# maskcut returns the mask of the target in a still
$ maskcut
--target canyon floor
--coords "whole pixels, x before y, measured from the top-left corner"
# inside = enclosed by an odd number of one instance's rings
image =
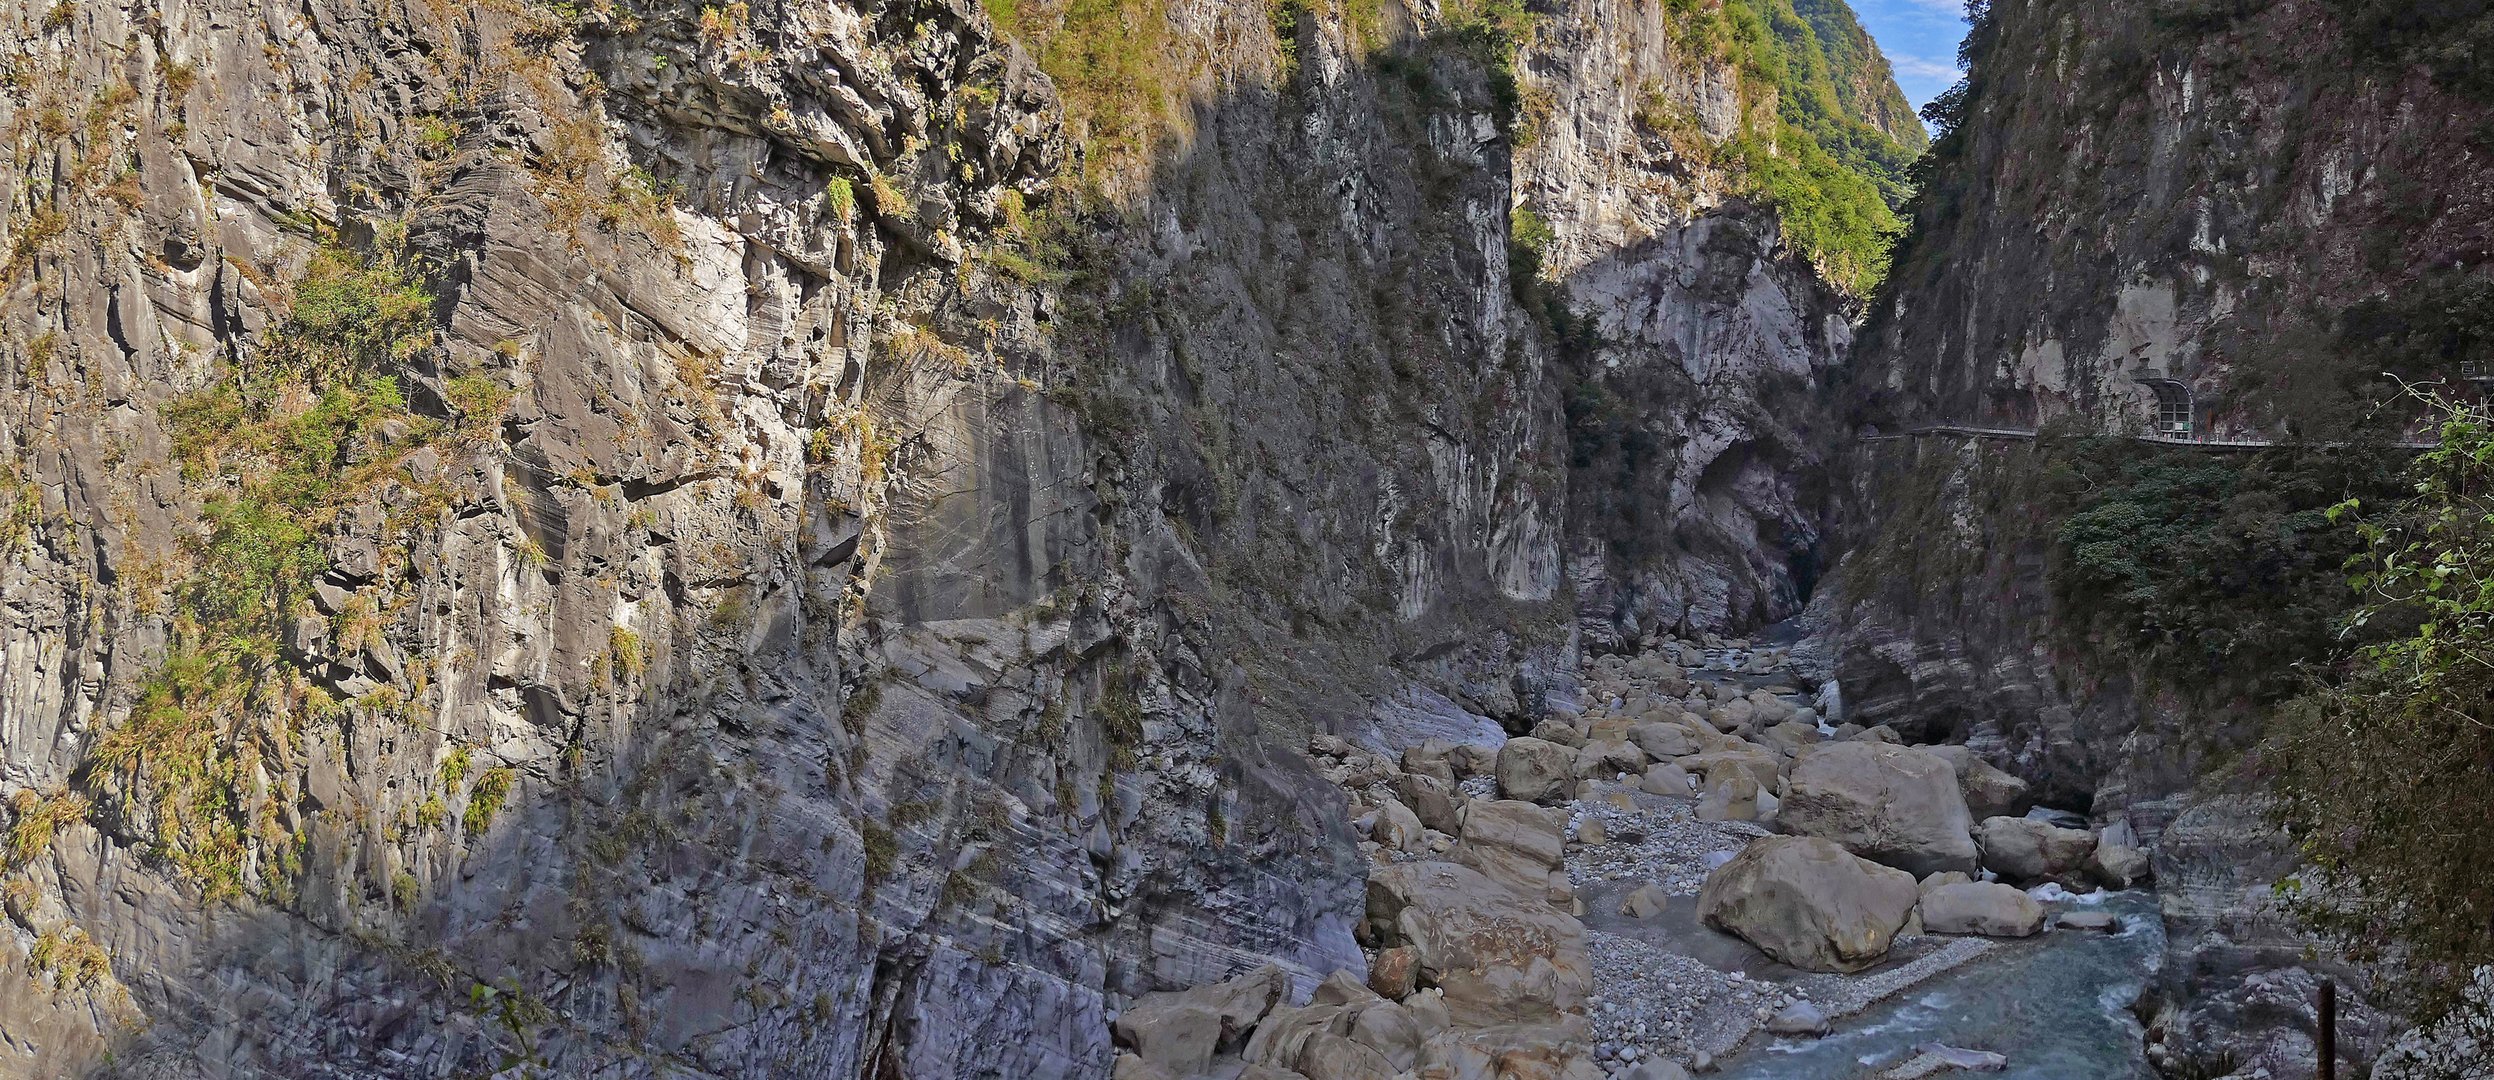
[[[2126,1014],[2162,945],[2143,857],[2119,834],[2091,833],[2065,813],[2031,807],[2024,786],[1961,747],[1903,747],[1891,729],[1843,724],[1839,693],[1810,641],[1779,627],[1757,640],[1666,640],[1637,655],[1602,657],[1528,735],[1507,737],[1485,718],[1385,713],[1359,731],[1315,736],[1309,749],[1345,795],[1372,869],[1362,939],[1370,970],[1339,972],[1311,990],[1291,987],[1276,968],[1138,1001],[1118,1019],[1119,1077],[1600,1077],[1913,1078],[1962,1070],[2064,1080],[2148,1076],[2137,1025]]]

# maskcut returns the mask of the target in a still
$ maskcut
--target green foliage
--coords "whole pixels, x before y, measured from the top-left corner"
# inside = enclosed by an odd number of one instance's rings
[[[2386,966],[2428,1021],[2458,1001],[2473,968],[2494,956],[2494,783],[2494,612],[2494,418],[2483,405],[2467,405],[2419,392],[2440,417],[2440,447],[2419,454],[2406,471],[2411,493],[2383,504],[2350,499],[2330,514],[2353,522],[2363,550],[2346,564],[2362,602],[2342,624],[2349,633],[2392,631],[2358,650],[2338,685],[2320,687],[2281,713],[2253,771],[2271,790],[2273,810],[2319,875],[2309,888],[2289,888],[2304,916],[2342,937],[2360,960],[2396,959]]]
[[[2280,417],[2306,439],[2384,441],[2397,436],[2413,414],[2404,408],[2385,409],[2377,403],[2400,399],[2402,385],[2457,379],[2464,362],[2494,363],[2494,274],[2446,267],[2427,271],[2381,295],[2348,306],[2317,326],[2304,323],[2275,328],[2237,351],[2241,355],[2232,379],[2233,404],[2251,413]]]
[[[508,767],[495,767],[480,775],[468,796],[468,801],[462,815],[462,829],[465,836],[474,838],[482,835],[504,804],[516,780],[516,772]]]
[[[432,342],[431,295],[397,264],[325,248],[310,261],[283,321],[215,384],[173,401],[163,410],[185,478],[211,487],[203,505],[206,533],[185,542],[194,572],[177,587],[169,657],[145,678],[128,720],[104,733],[91,756],[94,767],[127,775],[152,812],[155,851],[202,885],[212,899],[240,894],[253,834],[268,848],[291,848],[274,816],[262,813],[258,762],[264,740],[327,706],[282,656],[279,641],[327,563],[324,542],[342,510],[365,495],[441,426],[410,413],[391,372]]]
[[[1549,248],[1555,239],[1555,232],[1546,220],[1527,206],[1519,205],[1511,209],[1508,251],[1510,278],[1512,282],[1527,283],[1538,280]]]
[[[1067,0],[1063,4],[1009,2],[988,4],[988,14],[1030,50],[1058,88],[1070,130],[1084,149],[1083,169],[1092,176],[1139,167],[1152,149],[1156,135],[1175,117],[1175,95],[1184,83],[1174,63],[1182,53],[1173,40],[1165,5],[1157,0]]]
[[[2485,58],[2494,55],[2494,7],[2481,0],[2325,0],[2340,18],[2347,41],[2354,43],[2360,55],[2396,69],[2422,68],[2437,80],[2468,93],[2482,96],[2494,93],[2494,68]]]
[[[1691,53],[1740,72],[1744,122],[1732,140],[1713,155],[1742,172],[1744,194],[1779,211],[1788,241],[1841,290],[1866,297],[1884,276],[1890,250],[1905,230],[1897,213],[1912,193],[1911,167],[1927,140],[1872,42],[1842,5],[1831,0],[1666,0],[1676,39]],[[1667,111],[1645,107],[1648,128],[1668,133],[1678,126]]]
[[[446,757],[438,772],[444,786],[454,788],[464,780],[472,766],[472,753],[467,747],[456,747]]]
[[[863,854],[864,890],[871,893],[878,884],[889,879],[898,867],[899,851],[897,839],[892,830],[879,823],[868,820],[860,828]]]
[[[825,193],[826,205],[834,217],[845,222],[853,217],[856,207],[856,198],[854,186],[850,180],[844,177],[834,177],[826,183]]]
[[[1141,746],[1144,736],[1142,707],[1132,691],[1119,678],[1104,695],[1095,711],[1100,723],[1108,755],[1109,768],[1112,773],[1122,773],[1134,769],[1137,761],[1137,749]]]
[[[447,379],[444,388],[445,399],[458,418],[458,434],[465,442],[479,443],[491,440],[516,393],[489,375],[472,373]]]
[[[414,815],[415,821],[420,827],[428,829],[437,828],[448,820],[448,807],[437,792],[429,795],[415,808]]]
[[[40,935],[29,949],[28,962],[33,972],[54,974],[56,987],[63,989],[93,989],[111,975],[109,954],[83,930],[74,925],[52,930]]]
[[[1747,190],[1756,198],[1777,210],[1787,241],[1806,256],[1834,286],[1855,297],[1868,296],[1884,277],[1892,250],[1905,227],[1882,194],[1874,175],[1843,164],[1797,128],[1786,123],[1771,141],[1755,133],[1741,134],[1727,148],[1744,170]]]
[[[1515,132],[1524,112],[1525,101],[1516,69],[1521,51],[1532,40],[1538,17],[1528,10],[1522,0],[1456,0],[1440,8],[1448,37],[1473,56],[1488,74],[1495,120],[1502,131]],[[1520,141],[1527,142],[1531,139],[1518,135]]]
[[[2191,688],[2275,701],[2297,688],[2296,664],[2328,658],[2339,647],[2329,625],[2348,603],[2337,569],[2357,550],[2354,537],[2329,522],[2327,508],[2348,497],[2389,490],[2394,462],[2373,451],[2283,448],[2246,458],[2142,446],[2126,439],[2100,439],[2073,445],[2050,481],[2061,491],[2078,492],[2059,528],[2050,582],[2068,628],[2098,636],[2098,644],[2146,657]]]
[[[83,818],[89,809],[88,800],[74,792],[59,791],[47,796],[22,788],[10,796],[8,803],[12,816],[5,843],[5,850],[0,850],[0,871],[16,871],[45,855],[57,831],[69,823]]]

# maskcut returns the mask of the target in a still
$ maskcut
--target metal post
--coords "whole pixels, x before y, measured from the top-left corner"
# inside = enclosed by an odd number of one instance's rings
[[[2335,1080],[2335,1063],[2336,989],[2334,980],[2324,978],[2319,987],[2318,1016],[2318,1080]]]

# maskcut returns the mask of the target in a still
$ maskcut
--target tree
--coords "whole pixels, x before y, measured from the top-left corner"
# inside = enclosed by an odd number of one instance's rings
[[[2440,444],[2416,457],[2408,469],[2413,494],[2378,511],[2351,500],[2331,510],[2332,519],[2351,521],[2367,548],[2349,561],[2350,582],[2363,598],[2341,632],[2370,636],[2333,684],[2319,687],[2284,709],[2254,767],[2270,786],[2274,811],[2314,870],[2307,880],[2289,884],[2292,897],[2307,918],[2345,943],[2356,960],[2380,963],[2394,991],[2423,1023],[2439,1019],[2460,1003],[2478,969],[2494,962],[2494,412],[2426,390],[2410,390],[2440,418]]]

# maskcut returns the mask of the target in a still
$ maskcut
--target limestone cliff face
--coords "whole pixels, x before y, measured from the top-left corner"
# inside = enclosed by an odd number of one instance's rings
[[[227,1071],[388,1077],[483,1072],[530,1060],[560,1074],[1099,1076],[1108,1067],[1107,1016],[1125,996],[1278,960],[1303,979],[1352,965],[1362,866],[1300,744],[1408,690],[1476,715],[1523,721],[1573,662],[1578,582],[1603,582],[1596,627],[1738,627],[1796,606],[1817,524],[1803,401],[1845,347],[1844,306],[1778,246],[1775,222],[1631,136],[1627,91],[1669,47],[1628,7],[1570,10],[1563,40],[1630,42],[1623,75],[1588,53],[1571,125],[1512,174],[1495,73],[1438,13],[1389,8],[1390,54],[1334,12],[1278,23],[1265,5],[1173,5],[1165,15],[1195,58],[1181,125],[1095,197],[1056,180],[1084,166],[1049,78],[974,5],[204,3],[7,5],[5,268],[1,278],[0,770],[11,799],[0,1074]],[[1563,392],[1577,370],[1510,276],[1515,174],[1563,227],[1551,274],[1606,330],[1598,353],[1669,449],[1599,452],[1605,468],[1669,462],[1657,478],[1586,495]],[[1702,106],[1730,78],[1695,64],[1672,92]]]
[[[1911,235],[1864,326],[1846,391],[1848,424],[1896,431],[1935,424],[2129,435],[2145,431],[2160,389],[2187,396],[2193,438],[2391,440],[2398,418],[2369,409],[2396,389],[2380,372],[2411,379],[2454,378],[2438,319],[2484,293],[2489,180],[2481,90],[2407,60],[2397,36],[2354,23],[2365,3],[2081,3],[1999,0],[1975,23],[1971,77],[1929,164]],[[2207,691],[2224,664],[2184,678],[2152,670],[2129,642],[2093,639],[2047,581],[2059,523],[2046,507],[2052,451],[2005,439],[1930,438],[1861,444],[1850,458],[1853,521],[1840,674],[1858,720],[1912,719],[1930,737],[1964,737],[2039,783],[2039,796],[2129,826],[2154,843],[2170,934],[2159,1060],[2178,1066],[2194,1059],[2301,1069],[2309,1059],[2305,938],[2265,902],[2265,885],[2291,866],[2249,800],[2211,800],[2212,764],[2257,732],[2259,707]]]
[[[1520,205],[1546,219],[1551,236],[1541,266],[1576,321],[1567,351],[1571,572],[1587,641],[1606,648],[1662,632],[1690,633],[1763,624],[1798,612],[1814,585],[1826,503],[1821,464],[1831,433],[1824,391],[1851,344],[1853,303],[1825,282],[1782,237],[1776,215],[1747,198],[1743,173],[1715,152],[1774,106],[1775,88],[1713,58],[1685,34],[1671,6],[1595,1],[1570,6],[1546,23],[1525,60],[1525,82],[1552,106],[1515,162]]]

